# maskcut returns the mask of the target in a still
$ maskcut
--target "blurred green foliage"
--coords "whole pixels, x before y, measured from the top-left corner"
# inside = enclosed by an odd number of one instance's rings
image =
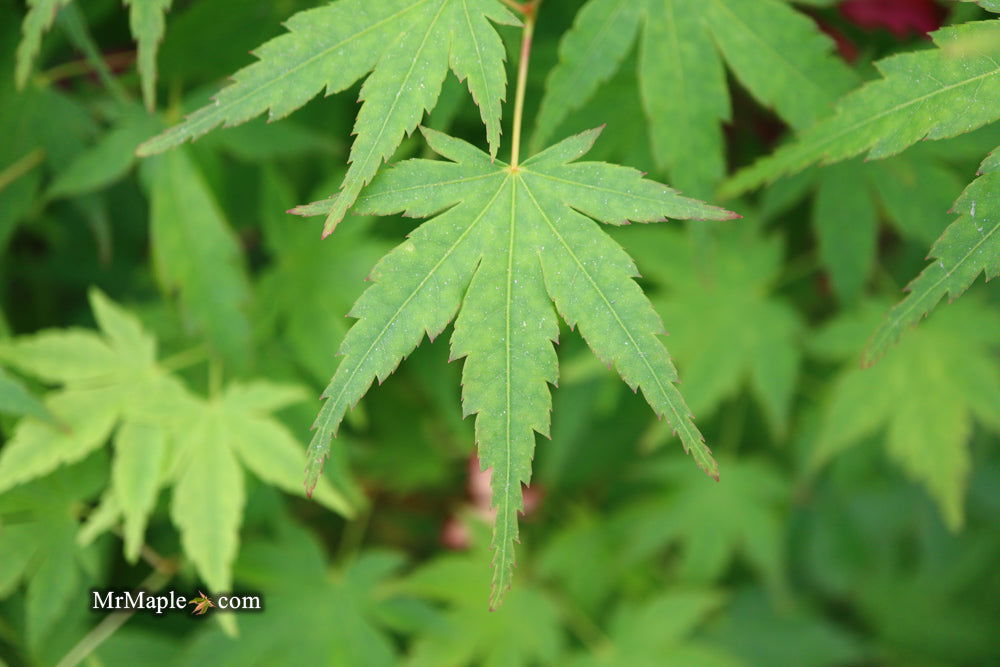
[[[957,304],[942,305],[869,370],[860,366],[870,336],[954,216],[948,210],[1000,140],[997,123],[879,161],[816,166],[725,205],[745,216],[737,223],[668,223],[611,230],[634,258],[665,325],[687,397],[721,465],[722,482],[709,481],[681,452],[677,440],[567,326],[561,329],[559,388],[553,391],[552,438],[538,442],[513,589],[501,609],[489,612],[489,497],[459,400],[460,362],[449,364],[447,340],[426,343],[349,414],[315,498],[307,501],[301,483],[309,428],[350,320],[345,318],[375,263],[417,225],[411,218],[348,216],[324,242],[320,225],[284,214],[294,205],[328,196],[344,178],[360,86],[311,102],[278,123],[254,120],[154,158],[136,159],[135,147],[201,106],[291,15],[315,3],[162,0],[0,1],[0,664],[171,664],[816,666],[879,665],[927,667],[999,665],[1000,485],[1000,297],[994,285],[975,284]],[[600,27],[599,0],[580,18],[575,0],[544,0],[528,86],[527,119],[555,138],[608,123],[594,157],[632,166],[707,198],[727,175],[762,158],[817,118],[813,105],[835,100],[857,80],[878,78],[870,63],[894,53],[933,49],[920,34],[903,39],[853,24],[835,1],[707,3],[710,20],[685,54],[708,66],[695,117],[677,98],[654,16],[626,15],[592,91],[573,87],[563,36]],[[774,62],[752,57],[724,17],[727,6],[766,27],[762,6],[781,18],[772,45],[800,31],[822,42],[813,20],[854,47],[853,65],[813,52],[798,61],[816,76],[798,98],[758,75]],[[260,591],[265,611],[254,614],[135,614],[118,627],[89,609],[91,589]],[[450,74],[425,124],[487,147],[480,112]],[[944,22],[986,21],[991,16],[971,2],[940,4]],[[420,136],[404,139],[393,160],[431,156]],[[517,62],[518,27],[499,26],[510,62]],[[996,203],[989,173],[976,181],[975,202]],[[958,222],[968,225],[989,210],[967,198]],[[23,42],[20,90],[14,78],[23,21],[38,37]],[[692,123],[695,134],[671,135],[656,118]],[[573,99],[545,98],[552,86],[573,91]],[[157,13],[169,7],[160,47]]]

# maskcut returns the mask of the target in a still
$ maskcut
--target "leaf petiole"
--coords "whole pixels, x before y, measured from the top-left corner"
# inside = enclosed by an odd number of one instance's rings
[[[501,2],[507,6],[515,11],[519,12],[526,15],[529,11],[528,4],[524,3],[517,2],[514,0],[501,0]]]
[[[515,169],[519,166],[521,140],[523,120],[523,112],[531,50],[538,8],[542,0],[534,0],[531,2],[521,5],[520,9],[525,17],[520,56],[513,122],[512,150],[511,155],[511,168]]]
[[[201,345],[178,353],[166,358],[159,362],[160,367],[170,373],[174,373],[204,362],[208,360],[209,356],[209,348],[205,345]]]

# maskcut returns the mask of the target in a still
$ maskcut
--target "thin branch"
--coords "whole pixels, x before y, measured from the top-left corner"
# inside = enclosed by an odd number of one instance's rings
[[[39,75],[39,79],[46,85],[57,83],[61,81],[79,76],[89,76],[97,73],[90,60],[83,58],[62,63],[54,66]],[[103,59],[107,66],[114,71],[130,67],[136,61],[136,51],[124,51],[104,55]]]

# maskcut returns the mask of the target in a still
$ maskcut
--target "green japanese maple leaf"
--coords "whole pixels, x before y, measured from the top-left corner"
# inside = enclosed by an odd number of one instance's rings
[[[261,180],[261,212],[264,238],[274,262],[261,276],[256,286],[258,307],[253,318],[261,340],[278,341],[285,345],[304,371],[318,382],[327,382],[336,364],[329,354],[330,345],[339,344],[351,323],[344,315],[363,290],[364,280],[374,263],[392,247],[371,232],[371,219],[353,219],[339,231],[335,242],[317,243],[314,230],[305,225],[289,225],[285,211],[295,204],[295,195],[285,178],[275,170],[267,170]],[[336,290],[319,288],[336,284]],[[285,298],[289,294],[297,294],[295,299]]]
[[[559,609],[552,597],[540,588],[526,584],[511,591],[502,609],[489,610],[482,605],[482,597],[490,586],[489,573],[481,565],[486,543],[481,526],[469,523],[475,547],[466,553],[441,556],[424,565],[394,586],[392,590],[433,604],[433,612],[417,623],[417,633],[406,664],[410,667],[461,667],[467,665],[508,665],[515,667],[543,664],[558,664],[563,643]]]
[[[171,412],[183,406],[188,396],[183,386],[156,364],[156,343],[135,320],[97,291],[91,292],[91,304],[103,335],[81,329],[42,332],[0,345],[0,356],[13,366],[44,381],[61,384],[62,388],[45,396],[46,407],[62,422],[63,426],[32,418],[21,420],[0,455],[0,492],[81,460],[114,436],[115,456],[112,466],[111,492],[124,509],[126,553],[131,560],[138,557],[146,522],[155,500],[159,467],[164,457],[167,425]]]
[[[426,335],[434,339],[458,313],[451,345],[453,359],[463,358],[463,407],[466,415],[476,414],[476,435],[483,469],[491,468],[496,517],[493,606],[510,584],[517,532],[516,513],[522,509],[521,488],[530,478],[535,432],[548,434],[551,403],[548,386],[557,382],[558,366],[553,344],[560,332],[553,303],[570,326],[577,326],[598,357],[616,368],[632,389],[641,390],[656,414],[666,419],[700,466],[713,477],[719,472],[675,384],[677,376],[659,336],[663,324],[633,279],[638,273],[630,257],[594,223],[658,222],[668,217],[725,220],[734,214],[678,195],[671,188],[646,180],[634,169],[594,162],[573,162],[589,150],[601,130],[595,130],[572,137],[512,168],[467,143],[430,130],[424,131],[431,148],[453,162],[409,160],[386,172],[358,199],[356,211],[384,215],[399,212],[418,218],[439,214],[382,260],[371,273],[374,281],[350,313],[358,319],[341,345],[342,361],[324,395],[327,400],[315,424],[307,482],[311,486],[346,411],[362,397],[374,380],[383,381]],[[305,214],[324,213],[331,204],[321,202],[298,210]]]
[[[679,574],[686,579],[704,583],[713,582],[722,576],[738,555],[744,558],[774,590],[784,583],[785,561],[782,545],[784,528],[782,519],[790,494],[788,482],[774,467],[763,460],[725,460],[726,481],[717,485],[706,485],[687,467],[678,466],[675,461],[665,462],[646,469],[644,475],[662,485],[663,494],[626,510],[630,530],[625,539],[626,549],[632,560],[639,560],[672,544],[680,545]]]
[[[636,666],[681,667],[739,667],[745,663],[725,649],[705,640],[691,636],[716,612],[723,606],[724,598],[719,593],[702,590],[677,590],[658,595],[647,601],[623,603],[615,612],[611,620],[609,632],[612,650],[589,655],[580,655],[561,663],[574,667],[632,667]]]
[[[730,119],[730,103],[724,61],[736,77],[762,103],[773,108],[794,127],[803,128],[829,114],[837,98],[856,83],[852,71],[832,54],[833,43],[810,18],[778,0],[588,0],[559,45],[559,63],[549,74],[533,141],[543,146],[570,112],[582,106],[619,67],[643,25],[639,62],[639,82],[656,159],[681,189],[701,195],[715,186],[725,174],[725,157],[721,124]]]
[[[365,551],[341,566],[332,564],[316,536],[292,521],[275,522],[272,533],[250,537],[241,548],[236,567],[236,578],[244,585],[260,592],[266,604],[266,613],[240,616],[240,637],[227,636],[221,627],[208,628],[187,647],[185,662],[192,664],[239,665],[285,663],[291,655],[300,664],[330,664],[340,666],[388,667],[400,664],[393,639],[382,627],[391,614],[393,600],[385,594],[390,580],[397,577],[404,559],[396,553],[377,550]]]
[[[937,48],[895,55],[875,63],[884,77],[866,84],[839,101],[836,113],[812,126],[792,142],[735,175],[723,188],[724,195],[735,195],[757,187],[778,177],[798,171],[816,162],[830,163],[865,153],[869,159],[884,158],[901,152],[922,139],[942,139],[968,132],[1000,118],[1000,20],[987,20],[943,28],[932,35]]]
[[[747,385],[758,399],[775,434],[785,434],[800,363],[799,341],[804,326],[793,307],[772,293],[782,265],[784,247],[778,238],[764,238],[752,221],[713,237],[710,244],[694,243],[689,235],[673,229],[667,232],[645,228],[630,229],[622,235],[625,245],[648,270],[643,276],[662,287],[653,304],[669,324],[671,349],[685,376],[684,393],[693,412],[701,417],[710,415]]]
[[[246,383],[230,383],[218,398],[190,404],[189,410],[175,417],[184,426],[184,439],[177,444],[169,476],[174,485],[170,516],[180,532],[184,551],[195,564],[201,577],[213,591],[230,590],[232,565],[238,551],[245,496],[244,467],[266,483],[293,494],[302,494],[301,473],[304,462],[302,449],[289,430],[271,416],[272,412],[302,400],[302,388],[258,380]],[[316,497],[327,507],[346,516],[353,516],[354,508],[348,498],[324,479]]]
[[[953,208],[962,215],[947,228],[930,252],[930,256],[934,261],[906,287],[909,295],[889,312],[885,320],[875,332],[865,353],[865,363],[869,365],[881,357],[900,336],[905,329],[914,325],[931,311],[947,295],[953,300],[965,292],[980,274],[985,273],[987,281],[1000,274],[1000,147],[983,162],[980,170],[981,176],[970,184]]]
[[[239,241],[196,163],[185,148],[143,163],[149,189],[152,260],[158,282],[165,291],[178,293],[182,313],[190,327],[205,335],[215,352],[236,367],[245,364],[249,356],[250,325],[245,311],[250,294],[249,282]]]
[[[351,164],[338,195],[331,199],[324,233],[328,235],[351,207],[360,192],[426,113],[436,105],[449,66],[466,83],[481,111],[493,157],[499,147],[501,107],[506,92],[505,49],[491,22],[520,26],[518,19],[497,0],[342,0],[293,15],[286,23],[289,32],[266,43],[256,51],[259,61],[234,74],[234,83],[219,93],[214,102],[188,117],[184,122],[139,147],[139,155],[153,155],[195,138],[222,124],[232,127],[267,111],[271,120],[285,117],[325,89],[327,94],[343,91],[370,73],[361,90],[361,105],[354,131],[356,138],[350,153]]]
[[[157,363],[156,341],[133,316],[95,289],[89,298],[102,333],[79,329],[44,332],[0,344],[0,360],[42,380],[63,385],[45,397],[45,405],[59,423],[28,417],[20,421],[0,454],[0,493],[83,459],[111,439],[114,448],[110,486],[96,513],[99,520],[90,537],[122,519],[126,556],[133,561],[139,557],[147,522],[162,487],[173,485],[172,514],[186,552],[212,590],[230,589],[230,568],[237,546],[243,503],[243,466],[267,483],[301,495],[301,472],[306,456],[289,431],[269,413],[305,397],[302,388],[259,381],[229,384],[220,396],[208,401],[196,396]],[[317,496],[328,508],[349,515],[353,508],[344,495],[323,478]]]
[[[99,457],[92,457],[81,463],[61,469],[43,481],[39,480],[3,492],[0,496],[0,598],[6,598],[22,582],[26,587],[24,620],[27,645],[38,648],[56,629],[60,620],[72,605],[93,583],[87,572],[94,562],[95,550],[78,548],[76,542],[78,509],[96,494],[107,482],[106,461]]]
[[[947,525],[957,529],[963,522],[963,499],[971,465],[969,443],[974,423],[1000,434],[1000,412],[996,398],[1000,397],[1000,370],[996,332],[1000,330],[1000,315],[976,298],[967,298],[942,309],[885,355],[880,363],[869,369],[858,368],[857,352],[879,316],[878,307],[872,305],[836,320],[816,336],[813,349],[821,356],[850,362],[837,380],[828,399],[812,462],[817,466],[871,436],[883,435],[889,457],[913,479],[922,483],[938,503]]]

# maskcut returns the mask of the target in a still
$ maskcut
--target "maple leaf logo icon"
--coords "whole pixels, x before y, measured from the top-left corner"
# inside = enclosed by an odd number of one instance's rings
[[[188,604],[195,604],[196,606],[192,613],[196,615],[202,615],[206,613],[208,609],[216,606],[213,602],[210,597],[206,596],[203,592],[199,590],[199,597],[191,599]]]

